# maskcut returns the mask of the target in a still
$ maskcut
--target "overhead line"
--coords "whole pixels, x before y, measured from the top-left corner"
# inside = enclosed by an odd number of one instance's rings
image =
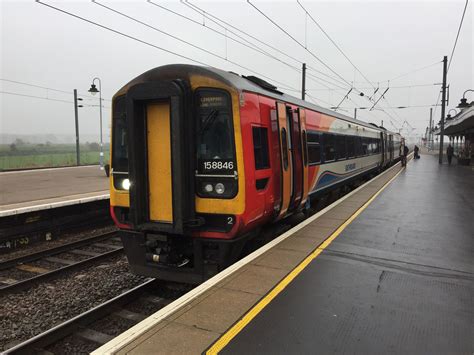
[[[225,38],[231,40],[244,46],[261,54],[265,55],[282,63],[286,65],[290,65],[285,62],[265,51],[260,48],[254,44],[247,41],[250,45],[242,42],[234,38],[229,36],[225,33],[221,32],[195,20],[178,12],[172,10],[168,8],[154,2],[150,0],[147,0],[148,3],[162,9],[187,20],[220,35]],[[297,67],[296,70],[300,70]],[[235,35],[232,31],[231,33]],[[242,38],[237,35],[237,37]]]
[[[31,95],[24,94],[11,92],[5,91],[0,91],[0,93],[5,94],[17,96],[27,97],[32,98],[40,99],[54,101],[66,103],[74,103],[71,101],[63,100],[59,99],[55,99],[44,97],[39,96]]]
[[[343,90],[347,90],[347,86],[344,87],[337,84],[332,83],[327,80],[314,75],[315,74],[313,74],[306,72],[307,77],[315,79],[312,81],[315,81],[319,83],[318,80],[323,81],[328,84]],[[320,84],[324,86],[329,90],[334,90],[334,88],[331,88],[321,83]]]
[[[371,116],[371,119],[378,119],[377,115],[372,111],[367,110],[361,113],[359,113],[365,116],[365,112],[366,114]],[[353,103],[358,106],[356,102],[350,97],[347,99]],[[355,119],[361,120],[360,118],[361,117]],[[339,109],[341,109],[340,107]],[[368,120],[367,121],[368,123]]]
[[[405,88],[424,87],[429,87],[434,86],[441,85],[443,84],[434,83],[432,84],[417,84],[413,85],[395,86],[390,86],[390,89],[401,89]],[[327,89],[322,89],[318,88],[312,89],[313,88],[309,88],[305,90],[312,91],[327,91]],[[359,87],[359,89],[372,89],[369,87]],[[330,89],[328,90],[332,90],[334,89]]]
[[[375,107],[380,100],[380,99],[384,97],[385,93],[389,90],[389,87],[387,87],[383,93],[381,95],[374,103],[370,109],[370,111]]]
[[[39,96],[33,95],[24,94],[6,91],[0,91],[1,94],[5,94],[17,96],[32,98],[59,102],[71,104],[74,102],[60,99],[57,99]],[[84,104],[83,107],[99,107],[99,105],[94,105]],[[111,107],[102,105],[102,107],[111,109],[109,108]]]
[[[96,0],[92,0],[93,3],[122,16],[165,35],[170,37],[176,40],[186,44],[192,47],[202,51],[215,57],[228,62],[241,68],[248,71],[258,74],[258,75],[270,80],[275,81],[271,78],[242,65],[216,53],[194,44],[170,33],[162,30],[158,28],[140,20],[126,14],[115,9],[100,3]]]
[[[307,49],[304,45],[288,32],[272,19],[256,6],[249,0],[247,0],[248,5],[249,4],[263,16],[269,21],[273,24],[289,37],[296,43],[305,50],[319,62],[348,85],[352,86],[350,83],[335,71],[328,65],[311,51]]]
[[[201,14],[209,19],[209,16],[220,22],[221,22],[230,27],[238,31],[260,43],[270,48],[297,62],[300,64],[303,64],[303,61],[300,60],[265,42],[252,35],[245,31],[229,23],[201,8],[187,0],[185,0],[183,3],[187,6],[201,12]]]
[[[225,21],[221,20],[215,16],[210,14],[193,4],[186,2],[184,4],[196,12],[205,17],[230,33],[249,44],[244,43],[223,33],[205,25],[187,16],[156,3],[151,0],[147,0],[147,2],[163,10],[164,10],[198,25],[227,38],[248,48],[275,60],[289,67],[298,73],[302,73],[300,69],[290,64],[285,62],[269,53],[258,46],[220,24],[208,16],[212,16],[223,23],[227,24]],[[328,86],[319,82],[320,81],[324,81],[331,85],[338,86],[326,80],[307,73],[307,76],[312,78],[313,81],[325,87],[329,88]],[[249,36],[252,36],[234,26],[229,24],[229,26]],[[268,46],[272,49],[274,47]]]
[[[438,105],[439,106],[438,104],[440,100],[442,91],[440,90],[438,94],[438,96],[436,102],[435,108],[433,112],[433,117],[435,117],[437,109]]]
[[[276,51],[302,64],[303,62],[297,59],[270,45],[269,45],[255,37],[240,29],[228,23],[216,16],[211,14],[199,7],[186,0],[181,2],[194,11],[208,19],[217,25],[221,27],[227,31],[253,46],[259,49],[259,52],[268,56],[273,59],[278,61],[294,70],[301,75],[301,69],[283,61],[264,50],[248,40],[244,38],[240,35],[230,30],[227,27],[215,21],[221,22],[230,27],[259,42]],[[334,84],[325,80],[320,78],[313,75],[312,77],[315,82],[329,89],[331,89],[326,85],[319,82],[320,81],[324,81],[334,86]],[[307,78],[311,75],[307,73]]]
[[[330,106],[332,106],[332,104],[319,98],[315,97],[311,95],[306,94],[306,96],[307,96],[313,99],[314,100],[321,102],[322,102],[329,105]],[[317,103],[316,103],[316,104],[320,105]]]
[[[186,56],[158,46],[135,37],[119,31],[93,21],[72,13],[64,10],[43,2],[40,0],[34,0],[38,3],[70,16],[81,20],[96,26],[107,30],[114,33],[133,40],[146,45],[163,51],[177,56],[182,58],[206,66],[210,66],[205,63]]]
[[[70,94],[72,94],[72,90],[71,92],[63,90],[56,89],[38,85],[22,82],[13,80],[0,78],[1,81],[3,81],[18,84],[34,87],[48,90],[53,91]]]
[[[466,0],[465,5],[462,16],[459,26],[455,41],[451,54],[448,65],[447,72],[449,72],[449,69],[451,65],[454,54],[458,40],[459,36],[462,26],[468,3],[469,0]]]
[[[281,60],[272,55],[241,36],[230,30],[221,24],[222,23],[238,31],[260,43],[297,62],[301,64],[304,62],[267,43],[261,40],[249,33],[233,25],[210,13],[196,5],[187,0],[181,2],[194,11],[198,13],[231,33],[241,39],[245,41],[253,46],[255,46],[272,58],[277,60],[281,62]],[[147,1],[169,11],[172,11],[173,13],[182,16],[180,14],[166,8],[161,5],[157,5],[150,0]],[[321,74],[326,76],[331,79],[336,81],[335,78],[327,74],[314,69],[316,71]],[[336,85],[326,80],[313,76],[316,81],[321,80],[325,81],[331,85]],[[202,26],[199,22],[193,20],[193,22],[196,22]],[[284,64],[289,65],[288,63],[284,62]],[[186,19],[190,19],[183,15]],[[295,68],[300,72],[299,68]],[[308,77],[310,75],[307,73]],[[221,23],[215,22],[217,21]]]
[[[375,87],[371,82],[362,72],[352,61],[344,52],[340,47],[329,35],[323,28],[313,17],[309,12],[301,3],[299,0],[296,0],[298,4],[309,17],[313,22],[333,44],[338,50],[361,75],[372,87],[372,88],[376,88]]]
[[[12,83],[19,84],[32,87],[44,89],[46,90],[58,92],[68,94],[72,94],[73,92],[71,91],[61,90],[43,86],[24,82],[13,80],[8,79],[0,78],[0,81],[3,81]],[[83,99],[90,100],[97,100],[100,98],[87,97],[83,97]],[[78,93],[82,96],[86,95],[87,94]],[[102,98],[104,99],[101,100],[105,100],[110,101],[112,100]]]
[[[438,61],[429,65],[421,67],[422,68],[415,69],[397,76],[393,78],[387,80],[383,80],[389,82],[410,74],[420,71],[424,70],[442,62],[443,61]]]
[[[316,72],[317,73],[323,75],[337,83],[339,84],[337,85],[344,85],[344,89],[347,89],[348,87],[352,87],[352,85],[350,85],[343,81],[339,79],[321,71],[317,69],[307,65],[307,70]],[[333,85],[335,85],[334,83]]]
[[[393,115],[397,117],[397,119],[394,118],[396,117],[392,117],[387,111],[383,111],[388,115],[399,124],[401,124],[401,121],[405,121],[404,120],[398,113],[398,112],[392,109],[391,110]],[[384,95],[382,98],[388,105],[392,106],[388,100]],[[385,108],[383,106],[379,106],[383,109]]]
[[[437,106],[434,104],[430,104],[432,105],[409,105],[405,106],[401,105],[402,106],[383,107],[381,109],[377,109],[375,110],[390,109],[397,109],[414,108],[431,107]],[[367,109],[370,107],[353,107],[356,108],[363,109]]]
[[[230,30],[226,27],[220,24],[208,16],[206,12],[200,9],[196,6],[192,4],[185,1],[182,1],[183,4],[192,10],[205,17],[226,31],[243,40],[248,43],[259,52],[297,71],[298,73],[302,71],[297,67],[293,66],[273,55],[247,40],[243,38],[238,34]],[[226,36],[226,38],[234,39],[233,38]],[[208,28],[210,27],[204,26]],[[242,42],[237,42],[240,43]]]
[[[46,6],[60,12],[81,20],[107,30],[114,33],[154,48],[177,56],[202,65],[210,68],[210,65],[201,61],[192,58],[173,51],[167,49],[153,44],[122,32],[114,29],[93,21],[72,13],[64,10],[43,2],[40,0],[34,0],[40,4]],[[271,78],[265,76],[259,73],[251,71],[261,76],[268,78],[273,81],[281,84],[286,85]]]

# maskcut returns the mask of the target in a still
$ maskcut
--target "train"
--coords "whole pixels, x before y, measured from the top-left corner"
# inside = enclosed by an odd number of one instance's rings
[[[155,68],[140,75],[121,88],[113,97],[110,172],[110,211],[113,220],[118,227],[130,267],[134,273],[160,279],[197,284],[211,277],[240,258],[246,245],[265,228],[311,208],[332,191],[347,186],[371,174],[375,174],[400,160],[405,142],[401,135],[374,124],[366,123],[283,93],[276,86],[255,76],[243,76],[215,68],[181,64],[174,64]]]

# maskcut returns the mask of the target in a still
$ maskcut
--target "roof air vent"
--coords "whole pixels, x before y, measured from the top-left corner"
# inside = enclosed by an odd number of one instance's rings
[[[271,84],[266,81],[255,76],[241,76],[244,78],[250,81],[264,89],[275,93],[282,94],[284,93],[278,90],[277,91],[277,87]]]

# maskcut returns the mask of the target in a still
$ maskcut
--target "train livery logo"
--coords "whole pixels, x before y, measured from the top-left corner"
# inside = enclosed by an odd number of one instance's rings
[[[356,163],[350,163],[351,164],[348,164],[345,166],[345,170],[346,172],[356,169]]]

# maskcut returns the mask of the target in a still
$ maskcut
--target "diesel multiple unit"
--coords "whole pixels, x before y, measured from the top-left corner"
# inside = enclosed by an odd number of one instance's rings
[[[375,173],[399,160],[403,147],[402,137],[381,127],[359,121],[279,92],[277,88],[257,77],[240,75],[212,68],[187,65],[167,65],[149,71],[139,76],[120,89],[113,98],[110,197],[112,218],[121,229],[122,239],[131,268],[136,273],[163,279],[199,283],[238,259],[247,242],[258,234],[263,227],[309,208],[325,195],[366,175]]]

